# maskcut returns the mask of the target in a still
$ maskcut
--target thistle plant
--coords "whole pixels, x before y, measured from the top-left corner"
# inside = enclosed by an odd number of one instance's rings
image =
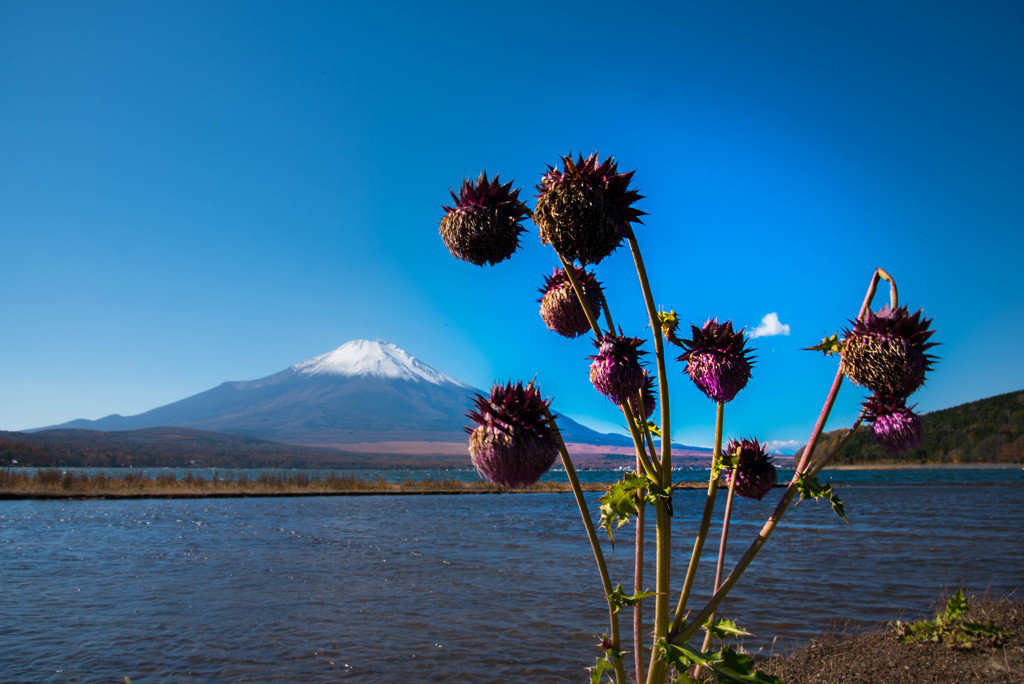
[[[878,393],[902,398],[906,398],[921,386],[935,359],[926,350],[936,345],[927,341],[934,332],[927,329],[932,321],[923,318],[921,310],[911,316],[905,307],[886,306],[876,313],[866,311],[864,317],[853,322],[852,328],[846,331],[841,354],[842,370],[851,381]]]
[[[729,467],[727,479],[730,489],[734,489],[736,494],[748,498],[760,500],[777,484],[777,470],[771,458],[765,451],[765,447],[756,440],[732,440],[727,451],[732,457],[733,461]]]
[[[577,297],[573,284],[564,268],[555,268],[552,275],[545,278],[545,284],[540,290],[542,296],[539,300],[541,317],[549,329],[567,338],[576,338],[592,330],[586,312]],[[591,311],[598,311],[603,303],[603,290],[591,271],[570,266],[574,271],[575,278]]]
[[[472,463],[483,477],[500,486],[515,488],[534,484],[554,463],[558,455],[559,446],[548,418],[549,414],[549,402],[544,400],[532,382],[525,386],[521,383],[494,384],[488,398],[477,394],[474,402],[476,409],[466,414],[476,426],[465,428],[469,435],[469,449]]]
[[[734,333],[731,320],[719,325],[716,319],[708,320],[700,329],[693,325],[691,339],[675,342],[687,351],[677,360],[687,362],[684,370],[699,389],[712,400],[719,403],[729,402],[744,388],[751,377],[752,359],[750,350],[745,349],[746,341],[743,330]]]
[[[633,205],[643,197],[631,185],[634,172],[620,173],[613,158],[601,161],[596,153],[587,157],[566,155],[542,174],[533,212],[517,199],[519,191],[484,174],[474,183],[464,181],[452,207],[445,206],[439,233],[455,257],[479,265],[499,263],[516,252],[527,216],[536,224],[541,242],[552,247],[558,262],[541,289],[540,316],[550,329],[569,339],[590,333],[597,352],[588,357],[591,385],[619,408],[634,442],[636,466],[600,498],[600,521],[609,541],[601,541],[550,405],[533,382],[495,384],[488,397],[477,395],[469,412],[469,454],[482,477],[511,489],[533,484],[561,457],[595,560],[608,613],[608,631],[602,635],[596,664],[589,670],[591,682],[688,682],[712,676],[717,681],[771,682],[775,679],[756,671],[753,660],[726,643],[746,633],[733,622],[716,618],[720,606],[766,543],[795,499],[824,499],[845,520],[844,506],[829,483],[821,484],[816,477],[843,445],[824,455],[815,451],[845,376],[871,392],[853,428],[867,420],[878,443],[890,453],[917,447],[921,442],[922,422],[905,400],[923,384],[934,363],[931,321],[899,305],[895,280],[881,268],[873,274],[865,299],[848,328],[809,348],[840,357],[836,374],[790,482],[778,483],[777,470],[763,444],[756,439],[733,439],[723,448],[725,407],[753,380],[753,357],[744,330],[712,317],[683,340],[678,333],[680,315],[657,308],[634,228],[644,213]],[[704,508],[686,568],[672,568],[673,479],[667,343],[681,348],[682,373],[711,401],[716,413],[714,445]],[[603,287],[585,266],[599,264],[626,244],[638,275],[644,310],[654,335],[645,340],[614,327]],[[727,574],[724,561],[734,496],[762,499],[781,489],[776,507]],[[728,489],[712,594],[694,602],[692,592],[720,489]],[[616,530],[634,521],[632,593],[610,577],[602,546],[613,541]],[[877,312],[870,307],[882,279],[890,283],[890,301]],[[655,558],[645,556],[647,528],[653,524]],[[619,620],[632,613],[631,637],[625,637]],[[708,651],[715,638],[723,644],[719,651]]]
[[[519,236],[525,230],[521,224],[529,214],[529,209],[518,198],[519,190],[512,190],[512,182],[501,185],[497,175],[490,182],[484,172],[475,183],[464,180],[457,196],[454,191],[450,191],[455,206],[442,206],[445,214],[441,221],[440,232],[443,241],[453,256],[476,265],[496,264],[510,257],[519,248]]]
[[[894,455],[918,448],[923,438],[923,427],[920,417],[904,404],[906,399],[874,395],[864,403],[864,417],[872,426],[872,435],[874,440],[887,454]]]
[[[639,356],[646,353],[638,348],[643,344],[643,340],[609,333],[594,342],[599,350],[599,354],[589,357],[593,361],[589,373],[591,382],[598,391],[619,406],[628,404],[631,399],[635,399],[643,389],[648,376],[640,365]]]
[[[601,164],[595,152],[584,160],[581,155],[575,162],[571,155],[562,158],[563,166],[561,170],[550,166],[537,187],[539,193],[534,216],[542,242],[552,245],[561,256],[584,265],[598,263],[618,248],[626,237],[632,235],[632,223],[637,222],[643,213],[631,205],[643,197],[629,187],[633,172],[619,174],[614,160],[609,157]]]

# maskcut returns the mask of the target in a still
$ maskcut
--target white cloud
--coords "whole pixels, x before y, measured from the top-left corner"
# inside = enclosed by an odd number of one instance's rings
[[[748,338],[755,338],[769,336],[786,335],[790,335],[790,326],[787,324],[782,324],[779,320],[778,313],[772,312],[763,317],[760,324],[752,331],[748,334]]]
[[[804,444],[804,440],[770,440],[764,443],[765,448],[768,453],[772,453],[786,455],[793,455]]]

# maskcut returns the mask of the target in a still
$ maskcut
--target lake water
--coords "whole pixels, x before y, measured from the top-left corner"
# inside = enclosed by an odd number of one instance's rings
[[[597,653],[597,636],[608,628],[600,584],[572,497],[567,494],[324,497],[184,500],[0,501],[0,570],[4,595],[0,617],[0,680],[7,682],[113,682],[129,676],[133,682],[219,681],[582,682]],[[852,527],[840,522],[825,503],[803,502],[792,510],[721,610],[755,635],[746,648],[783,651],[844,617],[861,626],[896,618],[922,616],[944,593],[957,590],[1006,593],[1024,588],[1024,470],[962,471],[845,471],[832,473],[839,487]],[[674,550],[677,569],[685,565],[702,504],[702,491],[676,493]],[[729,555],[738,555],[774,505],[771,494],[764,502],[737,500]],[[611,559],[613,580],[631,586],[629,534],[624,526]],[[710,578],[696,589],[706,596]]]

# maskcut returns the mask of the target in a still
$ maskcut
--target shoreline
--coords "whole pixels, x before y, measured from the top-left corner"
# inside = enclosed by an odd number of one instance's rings
[[[29,491],[21,492],[0,490],[0,501],[29,500],[127,500],[160,499],[266,498],[380,496],[483,495],[556,494],[567,494],[573,492],[568,483],[545,483],[545,485],[510,490],[491,486],[426,488],[393,484],[388,487],[340,490],[307,489],[269,490],[242,490],[232,491],[227,488],[221,490],[205,489],[194,491],[162,491],[158,489],[151,491],[122,491],[112,490],[90,491]],[[583,482],[580,489],[585,493],[605,493],[613,483]],[[676,486],[675,490],[704,490],[708,485],[701,483],[684,483]]]
[[[567,493],[572,491],[568,481],[544,481],[528,487],[510,490],[480,480],[466,481],[444,478],[392,482],[334,473],[322,478],[310,477],[298,470],[288,475],[263,473],[254,478],[242,476],[238,479],[209,479],[188,473],[181,477],[172,473],[149,475],[126,469],[123,475],[98,474],[90,475],[52,469],[39,469],[35,474],[0,472],[0,500],[103,500],[236,498],[282,497],[365,496],[395,495],[406,496],[492,494]],[[843,472],[865,471],[1010,470],[1024,469],[1021,464],[879,464],[867,466],[844,465],[825,469]],[[589,493],[605,493],[614,483],[609,481],[581,482],[582,491]],[[706,489],[707,483],[699,481],[683,481],[673,485],[676,490]],[[842,483],[846,486],[860,486],[866,483]],[[784,481],[775,487],[787,486]],[[943,483],[954,487],[958,483]]]
[[[880,464],[852,465],[834,465],[826,466],[822,471],[833,470],[845,471],[856,470],[974,470],[1024,469],[1024,463],[990,463],[968,464],[958,463],[940,464],[896,464],[878,463]]]
[[[502,495],[568,493],[572,490],[566,485],[565,489],[553,488],[507,490],[498,488],[464,489],[455,488],[443,489],[407,488],[326,491],[313,489],[301,491],[255,491],[133,492],[102,491],[94,492],[18,492],[0,491],[0,501],[23,500],[132,500],[155,499],[211,499],[268,498],[382,496],[477,495]],[[585,483],[581,487],[584,492],[605,492],[610,485],[601,486],[597,483]]]

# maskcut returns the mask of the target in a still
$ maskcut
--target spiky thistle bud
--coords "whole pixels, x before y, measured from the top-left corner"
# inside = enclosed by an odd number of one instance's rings
[[[677,360],[688,362],[684,370],[703,393],[717,403],[730,402],[750,379],[753,362],[752,350],[745,349],[746,340],[743,329],[734,333],[731,320],[719,325],[716,319],[710,319],[701,328],[691,325],[692,332],[691,339],[681,341],[681,346],[687,351]]]
[[[676,335],[676,331],[680,323],[676,311],[672,310],[668,312],[658,311],[658,317],[662,335],[670,342],[681,347],[681,342]]]
[[[538,301],[540,305],[540,315],[549,329],[567,338],[575,338],[591,330],[589,322],[565,270],[561,268],[555,268],[552,275],[545,277],[544,287],[539,289],[543,296]],[[602,301],[602,288],[593,273],[582,268],[572,267],[582,290],[588,306],[595,316],[599,313]]]
[[[756,440],[730,440],[727,446],[727,452],[733,456],[735,465],[729,471],[727,476],[730,483],[735,478],[735,493],[745,497],[761,500],[777,482],[777,471],[772,459],[765,453],[765,447]]]
[[[922,310],[910,316],[906,307],[890,308],[887,304],[876,314],[869,310],[863,319],[854,321],[851,330],[845,330],[841,354],[841,369],[851,381],[877,394],[899,398],[906,398],[921,386],[935,361],[935,357],[925,352],[936,344],[928,341],[934,331],[928,330],[931,320],[922,318]]]
[[[923,439],[923,427],[921,418],[910,408],[906,407],[905,399],[875,394],[864,403],[866,420],[872,424],[872,434],[875,442],[889,455],[894,455],[919,448]]]
[[[458,195],[449,190],[454,202],[454,207],[442,206],[445,213],[440,222],[440,236],[453,256],[476,265],[496,264],[510,257],[519,248],[519,235],[524,231],[521,222],[529,216],[529,209],[518,198],[519,189],[511,190],[512,183],[500,184],[497,175],[489,182],[485,171],[474,183],[464,179]]]
[[[519,382],[506,384],[494,383],[489,397],[477,394],[474,400],[475,409],[465,415],[477,425],[465,428],[469,436],[469,450],[472,462],[482,477],[505,488],[516,488],[534,484],[554,463],[559,451],[558,441],[546,418],[550,402],[544,400],[532,382],[525,386]]]
[[[646,374],[639,361],[639,356],[645,353],[638,348],[644,340],[606,333],[600,340],[595,340],[594,344],[598,347],[598,354],[588,357],[592,362],[589,373],[592,382],[596,389],[620,406],[637,397],[644,385]]]
[[[610,157],[600,163],[596,152],[585,159],[580,155],[575,162],[571,155],[562,157],[563,167],[561,171],[550,166],[537,188],[539,192],[533,219],[538,228],[542,242],[552,245],[560,255],[583,265],[599,262],[617,248],[624,238],[632,235],[632,223],[641,223],[639,217],[645,213],[631,206],[643,196],[628,187],[634,172],[619,174],[614,159]]]

